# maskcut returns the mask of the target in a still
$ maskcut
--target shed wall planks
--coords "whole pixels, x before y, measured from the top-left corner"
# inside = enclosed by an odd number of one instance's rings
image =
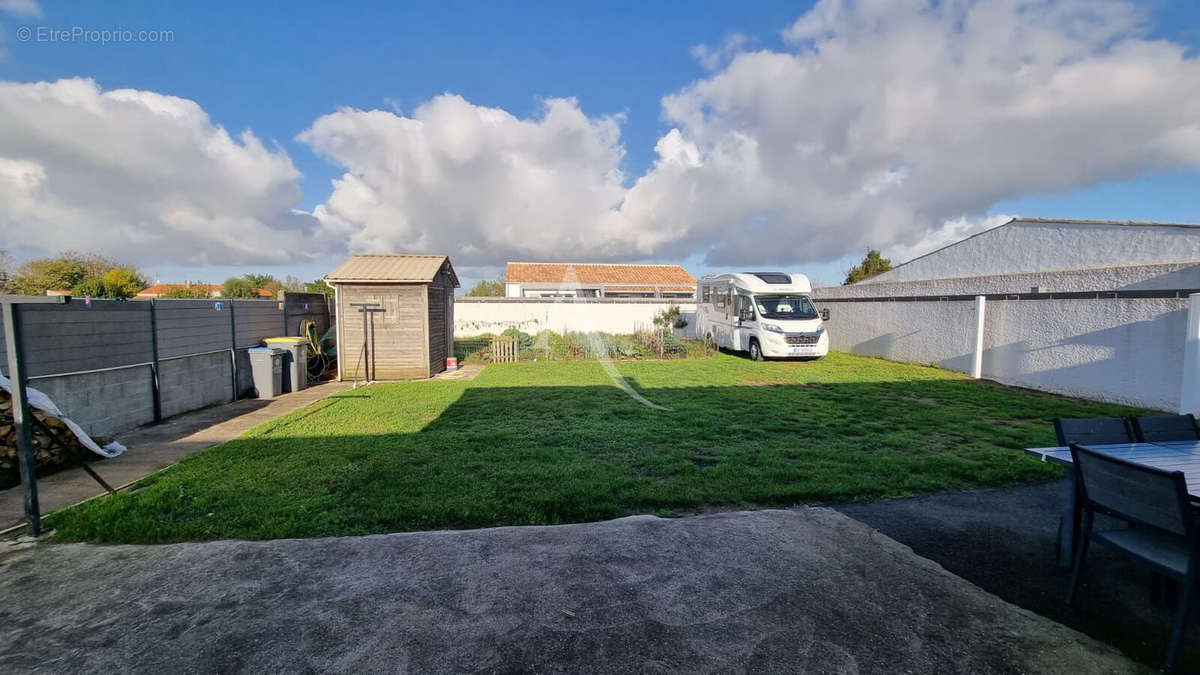
[[[383,311],[373,316],[375,345],[372,361],[377,379],[409,379],[429,377],[428,357],[424,344],[427,319],[425,312],[425,286],[421,284],[342,284],[340,290],[339,306],[343,344],[339,346],[340,371],[344,379],[364,379],[367,371],[362,360],[364,338],[362,315],[352,303],[378,303]]]

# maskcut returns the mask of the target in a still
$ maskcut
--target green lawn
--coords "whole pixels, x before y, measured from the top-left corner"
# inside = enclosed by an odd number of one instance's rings
[[[710,507],[782,506],[904,496],[925,492],[1049,480],[1063,471],[1022,454],[1021,447],[1054,444],[1051,417],[1129,415],[1130,409],[975,382],[948,371],[839,354],[814,362],[754,362],[727,354],[704,360],[618,363],[615,367],[639,393],[667,410],[646,407],[619,389],[597,362],[541,362],[489,366],[475,381],[433,381],[378,385],[336,395],[265,425],[148,478],[131,490],[49,516],[58,538],[104,542],[160,542],[191,539],[299,537],[597,520],[637,513],[680,514]]]

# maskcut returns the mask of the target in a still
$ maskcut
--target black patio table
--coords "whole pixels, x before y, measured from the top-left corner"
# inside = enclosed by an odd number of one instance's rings
[[[1194,502],[1200,502],[1200,441],[1165,441],[1149,443],[1135,443],[1080,445],[1089,450],[1164,470],[1184,472],[1189,494]],[[1059,549],[1058,562],[1060,566],[1067,567],[1071,565],[1081,526],[1082,503],[1076,490],[1074,471],[1068,471],[1068,493],[1065,501],[1059,533]],[[1027,448],[1025,452],[1046,461],[1067,465],[1072,465],[1072,456],[1068,446]]]

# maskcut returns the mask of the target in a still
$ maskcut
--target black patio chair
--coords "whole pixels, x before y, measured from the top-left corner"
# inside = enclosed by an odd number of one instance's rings
[[[1129,443],[1133,442],[1133,435],[1127,421],[1121,418],[1055,418],[1053,422],[1059,446],[1067,446],[1073,443],[1090,445]],[[1069,482],[1068,501],[1058,523],[1058,540],[1060,544],[1056,553],[1056,563],[1064,566],[1070,563],[1070,553],[1064,561],[1063,548],[1064,528],[1068,526],[1068,519],[1073,534],[1069,551],[1076,550],[1081,522],[1082,503],[1074,486],[1074,472],[1069,472],[1068,477]]]
[[[1176,617],[1167,650],[1166,669],[1173,669],[1176,665],[1200,566],[1200,536],[1194,523],[1184,473],[1179,471],[1171,472],[1101,454],[1071,443],[1077,486],[1084,501],[1083,532],[1076,554],[1067,599],[1068,606],[1074,603],[1089,543],[1095,540],[1114,549],[1156,573],[1181,582]],[[1093,531],[1095,512],[1102,509],[1107,514],[1128,523],[1128,528]]]
[[[1056,418],[1053,422],[1057,437],[1060,446],[1067,446],[1073,443],[1088,445],[1130,443],[1134,441],[1127,420],[1120,418]]]
[[[1135,436],[1139,442],[1186,441],[1200,441],[1200,433],[1197,429],[1195,418],[1192,414],[1166,416],[1145,416],[1132,418],[1132,424]]]

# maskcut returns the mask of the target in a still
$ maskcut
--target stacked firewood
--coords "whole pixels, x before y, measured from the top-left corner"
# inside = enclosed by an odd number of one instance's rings
[[[84,447],[62,421],[37,409],[30,408],[31,415],[42,424],[31,420],[30,429],[38,476],[63,468],[79,464],[80,458],[99,459]],[[16,431],[13,421],[11,395],[6,391],[0,390],[0,488],[10,487],[20,483],[16,442]]]

